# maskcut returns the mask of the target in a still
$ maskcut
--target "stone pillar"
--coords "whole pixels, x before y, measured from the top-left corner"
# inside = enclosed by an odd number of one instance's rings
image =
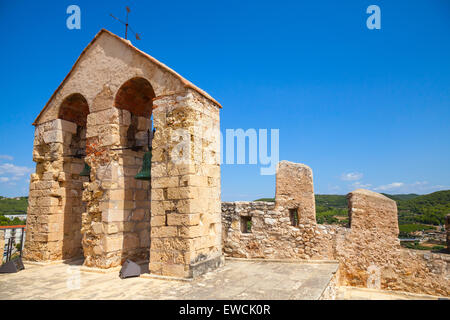
[[[77,175],[81,172],[83,166],[80,160],[67,156],[73,153],[72,138],[77,132],[77,124],[68,121],[58,119],[36,126],[35,133],[33,159],[36,163],[36,172],[31,175],[27,215],[27,229],[24,253],[25,259],[36,261],[58,260],[71,258],[81,254],[80,235],[81,219],[75,216],[81,214],[80,196],[82,183]],[[78,236],[76,231],[72,228],[77,228]]]
[[[450,252],[450,214],[448,214],[445,219],[445,225],[446,235],[447,251]]]
[[[120,120],[121,110],[111,107],[110,108],[90,113],[87,118],[87,131],[86,162],[91,168],[90,181],[84,184],[83,200],[87,202],[86,211],[82,216],[82,232],[83,238],[82,242],[85,258],[84,265],[89,267],[106,268],[117,266],[121,264],[121,252],[123,244],[123,225],[126,206],[132,205],[125,202],[123,192],[124,178],[123,173],[118,162],[119,158],[118,152],[110,149],[120,147]]]
[[[304,164],[294,163],[287,161],[280,161],[277,166],[276,181],[276,191],[275,198],[276,206],[279,210],[280,208],[293,210],[297,209],[299,223],[316,223],[314,190],[312,169]]]
[[[341,264],[341,284],[346,285],[366,287],[378,289],[386,285],[385,276],[389,277],[389,271],[385,270],[387,265],[394,263],[398,260],[398,253],[400,250],[400,243],[398,237],[399,232],[396,201],[388,198],[381,194],[372,191],[359,189],[352,192],[347,195],[348,201],[350,228],[350,232],[337,239],[336,249],[337,257]]]
[[[127,258],[137,262],[148,260],[150,244],[150,182],[138,180],[134,178],[141,168],[144,154],[147,149],[147,131],[150,126],[150,119],[133,115],[128,111],[113,107],[88,114],[88,144],[86,160],[91,167],[91,181],[87,184],[83,197],[88,203],[87,212],[83,214],[83,245],[86,259],[84,265],[89,267],[106,268],[120,266]],[[142,150],[136,151],[119,148],[129,147],[134,145],[143,146]]]
[[[165,96],[154,101],[153,121],[156,131],[153,143],[152,173],[151,230],[151,244],[149,270],[153,274],[180,277],[194,277],[223,264],[221,233],[220,168],[219,108],[195,92],[188,89],[185,94]]]
[[[379,193],[363,189],[358,189],[348,194],[349,220],[350,226],[355,232],[362,231],[370,232],[378,237],[387,237],[398,243],[398,236],[399,232],[397,210],[396,202]]]

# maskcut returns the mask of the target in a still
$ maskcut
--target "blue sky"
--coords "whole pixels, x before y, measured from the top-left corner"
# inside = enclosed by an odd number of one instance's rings
[[[125,4],[131,7],[130,21],[133,28],[142,34],[142,41],[132,40],[134,45],[163,62],[216,98],[223,106],[221,113],[221,129],[280,129],[280,159],[304,163],[313,168],[316,193],[333,193],[344,194],[359,187],[390,193],[425,193],[450,188],[450,40],[450,3],[446,0],[400,1],[361,0],[349,1],[137,1],[17,1],[0,2],[0,28],[3,32],[0,60],[2,75],[0,82],[2,90],[0,128],[0,196],[27,195],[28,179],[35,166],[32,161],[33,131],[32,122],[71,67],[83,49],[102,27],[123,36],[123,28],[108,15],[123,17]],[[249,200],[275,195],[275,176],[260,176],[260,165],[222,165],[222,200]],[[81,8],[81,30],[69,30],[66,26],[66,8],[74,3]],[[373,3],[381,8],[381,30],[369,30],[366,26],[366,8]]]

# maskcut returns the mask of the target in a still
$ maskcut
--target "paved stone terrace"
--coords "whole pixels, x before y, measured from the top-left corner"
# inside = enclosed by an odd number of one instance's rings
[[[364,288],[350,287],[338,287],[336,300],[435,300],[442,299],[449,300],[448,298],[429,295],[416,294],[412,293],[405,292],[391,291],[371,289]]]
[[[0,299],[111,299],[209,299],[247,299],[251,300],[304,299],[310,300],[319,299],[337,269],[337,263],[298,263],[227,260],[225,266],[190,282],[140,278],[119,279],[118,272],[107,273],[105,274],[80,271],[80,289],[69,289],[68,284],[73,276],[73,270],[77,270],[81,263],[63,264],[41,266],[26,264],[26,269],[14,274],[0,274]]]

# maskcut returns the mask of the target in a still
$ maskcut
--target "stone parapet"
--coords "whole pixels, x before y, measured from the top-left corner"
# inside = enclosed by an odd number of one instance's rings
[[[277,167],[276,180],[276,188],[275,199],[276,205],[280,210],[284,209],[291,210],[291,213],[297,215],[299,223],[310,223],[314,224],[316,222],[315,209],[315,202],[313,182],[313,174],[311,168],[303,164],[289,162],[287,161],[280,161]]]
[[[222,202],[223,248],[225,256],[250,259],[254,258],[296,260],[338,260],[340,265],[335,281],[340,285],[421,293],[444,296],[450,296],[449,258],[447,254],[426,253],[401,248],[398,238],[398,224],[397,207],[395,201],[373,191],[359,189],[347,194],[350,226],[323,225],[317,224],[311,216],[314,198],[311,194],[312,190],[312,172],[307,166],[282,162],[278,168],[277,185],[276,202]],[[293,208],[302,208],[298,211],[298,219],[293,219]],[[302,213],[308,212],[306,222],[302,218]],[[289,176],[293,180],[290,186]]]

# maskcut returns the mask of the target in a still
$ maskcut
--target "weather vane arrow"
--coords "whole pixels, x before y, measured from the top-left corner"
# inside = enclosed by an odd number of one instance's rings
[[[131,10],[130,9],[127,5],[126,7],[126,11],[127,11],[126,17],[126,21],[125,22],[117,18],[111,14],[109,15],[121,23],[125,25],[125,39],[127,39],[128,29],[134,34],[137,40],[141,40],[141,39],[138,33],[134,32],[132,28],[129,25],[128,20],[128,16]]]

